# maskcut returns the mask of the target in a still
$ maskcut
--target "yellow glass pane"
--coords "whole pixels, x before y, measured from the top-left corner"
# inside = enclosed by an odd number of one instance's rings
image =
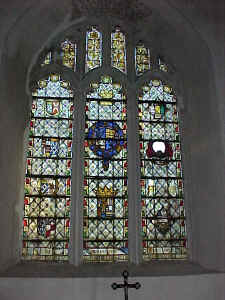
[[[125,35],[121,32],[119,27],[117,27],[113,33],[112,31],[111,38],[111,54],[112,66],[125,73],[126,73],[126,52],[125,39]]]
[[[94,27],[93,27],[87,32],[86,37],[86,58],[85,71],[87,72],[102,65],[102,36],[100,32]]]
[[[166,63],[160,58],[158,59],[159,67],[160,71],[167,72],[168,72],[168,67]]]
[[[136,66],[136,73],[138,76],[143,74],[146,71],[150,70],[150,53],[149,49],[145,47],[145,46],[141,44],[142,45],[137,45],[136,48],[135,58]]]
[[[62,54],[62,64],[67,67],[75,71],[76,65],[76,44],[73,43],[68,40],[65,40],[61,45],[62,51],[61,56]]]
[[[44,60],[41,64],[41,66],[44,66],[50,64],[52,59],[52,55],[51,51],[49,52],[48,52],[44,59]]]

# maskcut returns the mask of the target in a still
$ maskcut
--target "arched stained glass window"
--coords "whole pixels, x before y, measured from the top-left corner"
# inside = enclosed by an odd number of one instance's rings
[[[124,73],[126,73],[126,48],[125,37],[124,33],[120,30],[120,27],[116,27],[114,31],[112,32],[111,37],[111,59],[112,67],[114,67]]]
[[[23,259],[30,260],[40,260],[63,261],[68,259],[68,247],[70,231],[70,208],[71,186],[72,133],[73,107],[73,94],[68,83],[62,80],[59,75],[51,74],[48,79],[38,81],[38,88],[33,94],[32,108],[31,111],[29,142],[26,165],[24,212],[23,241]]]
[[[62,59],[62,64],[66,67],[70,68],[71,69],[74,71],[76,70],[76,45],[77,44],[73,43],[67,39],[61,43],[61,49],[62,49],[61,53]]]
[[[124,262],[129,260],[133,263],[155,259],[187,259],[186,233],[179,124],[176,97],[173,89],[162,80],[166,71],[168,78],[173,71],[161,55],[146,47],[149,41],[138,39],[138,32],[132,37],[130,32],[122,32],[122,27],[110,22],[104,27],[104,32],[100,32],[100,26],[85,22],[77,27],[72,26],[62,40],[62,35],[47,45],[37,64],[46,66],[39,71],[45,74],[49,64],[54,62],[54,66],[49,66],[49,74],[58,69],[66,73],[67,79],[80,87],[76,96],[78,100],[76,104],[77,118],[73,124],[76,129],[76,148],[77,154],[73,159],[76,166],[82,164],[82,168],[77,168],[74,174],[73,215],[77,217],[71,223],[74,238],[71,242],[71,257],[75,264],[98,262]],[[39,81],[39,87],[33,94],[33,101],[25,184],[25,201],[23,258],[27,260],[59,261],[68,260],[71,189],[73,94],[68,83],[62,80],[59,75],[52,74],[48,79]],[[144,85],[139,93],[139,82],[146,72],[151,73],[151,78],[157,77]],[[129,216],[130,233],[128,242],[128,194],[127,187],[129,162],[130,197]],[[136,121],[137,106],[139,110],[139,129],[136,130]],[[118,79],[122,75],[125,91],[119,80],[111,78],[116,74]],[[129,60],[126,59],[126,44],[129,40]],[[35,76],[40,76],[36,69],[31,73],[34,78],[31,82],[35,82]],[[138,134],[140,143],[140,153],[136,150]],[[142,226],[140,233],[134,223],[139,224],[141,220]],[[62,66],[66,67],[79,74],[67,71]],[[135,202],[142,203],[140,215],[139,207]],[[84,134],[84,145],[79,143]],[[128,244],[137,247],[131,247],[128,254]],[[82,205],[83,214],[78,213]],[[79,51],[79,61],[75,60]],[[127,138],[130,146],[127,150]],[[126,102],[129,93],[129,103]],[[141,174],[141,184],[138,183]],[[137,164],[140,158],[141,165]],[[144,250],[139,252],[138,247]],[[142,239],[139,245],[140,235]]]
[[[44,66],[50,64],[52,60],[52,52],[50,52],[52,51],[48,52],[43,61],[41,64],[41,66]]]
[[[102,36],[100,32],[94,27],[92,27],[91,30],[87,31],[86,36],[86,58],[85,71],[87,72],[102,65]]]
[[[136,73],[138,76],[143,74],[146,71],[150,70],[150,50],[144,46],[145,45],[141,43],[137,45],[135,49],[135,59]]]
[[[141,186],[143,245],[143,256],[144,260],[157,259],[181,259],[186,258],[186,244],[185,213],[183,199],[183,187],[181,157],[181,150],[176,97],[171,87],[160,80],[154,79],[142,87],[139,97],[139,111],[141,170]]]
[[[100,82],[92,82],[86,98],[85,161],[84,188],[84,225],[83,229],[84,251],[84,261],[90,261],[94,262],[105,261],[123,261],[128,259],[128,213],[127,178],[127,148],[126,99],[121,84],[113,82],[111,77],[107,76],[102,76]]]

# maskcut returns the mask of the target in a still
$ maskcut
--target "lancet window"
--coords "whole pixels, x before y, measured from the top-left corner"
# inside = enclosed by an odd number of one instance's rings
[[[102,76],[100,82],[91,82],[90,91],[87,95],[85,112],[86,120],[85,156],[84,177],[84,226],[83,230],[84,248],[84,260],[99,261],[122,261],[127,259],[128,249],[128,206],[127,183],[127,151],[126,96],[123,91],[121,84],[117,82],[113,82],[111,77],[107,76]]]
[[[24,208],[23,241],[23,258],[29,260],[52,260],[57,261],[68,260],[68,249],[70,230],[71,171],[72,146],[73,97],[73,93],[70,88],[69,83],[62,80],[59,75],[51,74],[48,79],[39,81],[37,90],[33,92],[33,97],[29,129],[29,138],[26,165]]]
[[[150,81],[142,87],[138,98],[139,112],[139,125],[140,145],[141,167],[141,190],[142,212],[143,255],[144,260],[157,259],[173,259],[186,257],[186,244],[185,213],[184,208],[181,154],[180,133],[178,121],[177,100],[172,87],[157,79]]]

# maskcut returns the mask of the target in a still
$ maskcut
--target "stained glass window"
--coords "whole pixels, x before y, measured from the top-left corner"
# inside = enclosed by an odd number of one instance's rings
[[[43,61],[41,65],[42,66],[44,66],[50,64],[52,60],[52,52],[50,52],[52,51],[48,52]]]
[[[94,27],[92,27],[91,30],[87,31],[86,38],[86,58],[85,71],[87,72],[102,65],[102,36],[100,32]]]
[[[165,63],[161,57],[158,58],[159,69],[164,72],[168,72],[168,67],[166,63]]]
[[[82,200],[83,215],[76,222],[82,222],[83,236],[83,251],[82,256],[84,262],[123,262],[128,260],[128,213],[127,176],[127,104],[126,93],[120,83],[116,82],[109,76],[102,76],[98,82],[92,80],[87,89],[84,81],[80,78],[82,92],[78,95],[87,95],[79,103],[78,111],[83,109],[82,101],[85,101],[85,128],[78,129],[80,134],[85,131],[84,145],[77,145],[83,149],[81,156],[84,161],[83,169],[78,172],[76,180],[84,182],[81,187],[84,192]],[[23,240],[23,256],[24,260],[64,261],[68,260],[68,252],[70,217],[72,146],[73,96],[69,83],[64,81],[56,74],[51,74],[48,79],[39,81],[37,90],[33,93],[28,154],[26,165]],[[160,79],[150,81],[141,88],[136,104],[139,109],[139,131],[132,134],[139,134],[140,146],[140,153],[135,153],[136,157],[140,156],[140,164],[141,180],[140,185],[141,199],[135,199],[142,204],[141,215],[134,222],[142,221],[143,255],[144,262],[154,259],[183,259],[187,258],[186,225],[184,203],[180,138],[176,96],[172,88]],[[127,35],[120,26],[108,27],[105,38],[97,25],[79,29],[80,37],[86,36],[86,48],[83,57],[84,61],[78,64],[84,68],[82,72],[94,74],[104,61],[106,67],[114,68],[127,74],[127,62],[126,51]],[[68,35],[52,44],[49,52],[42,55],[41,65],[46,67],[53,62],[76,71],[77,47],[71,30]],[[169,72],[171,68],[160,54],[154,53],[141,40],[133,46],[133,57],[129,58],[137,77],[154,68],[161,72]],[[132,104],[129,108],[129,117],[134,116],[136,108]],[[105,46],[110,48],[103,50],[103,43],[111,38]],[[137,212],[132,205],[130,216]],[[157,59],[155,68],[153,65],[152,57]],[[108,66],[108,54],[112,56]],[[135,140],[129,136],[129,143]],[[136,162],[130,162],[134,167]],[[133,84],[137,80],[133,77]]]
[[[172,88],[160,80],[151,80],[148,84],[144,85],[139,96],[139,123],[141,166],[141,190],[142,212],[143,255],[144,260],[157,259],[182,259],[186,258],[186,243],[185,214],[183,194],[182,166],[181,159],[181,151],[180,136],[176,98],[175,94]]]
[[[103,76],[100,82],[92,82],[86,98],[86,114],[85,145],[84,188],[83,219],[84,261],[89,262],[96,262],[105,261],[107,262],[127,260],[128,254],[128,209],[127,186],[127,135],[126,112],[126,97],[122,90],[122,86],[118,83],[114,83],[111,77]]]
[[[135,57],[136,73],[137,75],[141,75],[146,71],[150,70],[150,53],[149,49],[144,46],[144,45],[140,43],[140,44],[136,46],[135,53]]]
[[[23,248],[23,258],[27,260],[36,260],[63,261],[68,260],[68,247],[70,231],[71,171],[72,147],[73,94],[68,83],[62,80],[59,75],[51,74],[48,79],[38,81],[39,88],[33,93],[33,99],[31,112],[29,142],[26,164],[25,191],[24,205]]]
[[[62,51],[61,53],[62,59],[62,63],[64,66],[69,68],[75,71],[76,67],[76,45],[77,44],[73,43],[67,39],[65,41],[61,43],[61,47]]]
[[[126,73],[126,51],[125,36],[122,31],[121,33],[120,27],[116,27],[114,31],[112,32],[111,37],[111,53],[112,67],[114,67],[121,71],[122,72]]]

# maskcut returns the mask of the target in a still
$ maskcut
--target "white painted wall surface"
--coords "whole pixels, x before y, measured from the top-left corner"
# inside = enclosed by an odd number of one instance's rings
[[[48,278],[29,279],[25,278],[1,278],[0,283],[0,299],[3,300],[124,300],[124,295],[121,289],[114,290],[110,287],[112,283],[121,281],[121,278],[89,278],[81,279],[76,278],[70,279],[60,278],[56,279]],[[144,277],[130,278],[129,281],[133,283],[139,281],[142,286],[139,290],[133,289],[129,290],[129,300],[225,300],[225,278],[224,274],[210,275],[185,276],[177,277]]]

